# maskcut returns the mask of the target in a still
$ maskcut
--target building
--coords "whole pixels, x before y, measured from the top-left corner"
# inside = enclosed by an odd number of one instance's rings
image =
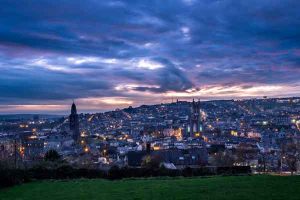
[[[39,138],[33,137],[31,137],[23,141],[22,142],[22,146],[23,148],[21,154],[25,154],[23,156],[25,160],[37,160],[42,159],[42,157],[44,150],[44,140]]]
[[[15,147],[15,145],[14,140],[10,139],[3,139],[1,140],[0,141],[0,160],[5,160],[14,155]]]
[[[147,155],[150,155],[159,158],[161,162],[166,163],[171,163],[177,167],[175,168],[183,168],[188,166],[192,167],[193,166],[197,167],[198,166],[203,166],[208,164],[208,156],[206,148],[194,148],[190,149],[184,149],[186,150],[177,149],[161,150],[148,152],[146,151],[129,151],[127,157],[128,155],[128,166],[133,167],[140,167],[144,157]]]
[[[197,102],[194,101],[194,98],[191,107],[191,113],[189,119],[188,132],[189,136],[194,137],[200,136],[201,132],[202,134],[203,128],[201,116],[200,107],[200,100]]]
[[[80,137],[79,124],[79,120],[76,107],[75,103],[73,101],[73,103],[71,107],[71,113],[69,117],[70,129],[71,130],[74,141],[74,142],[78,142]]]

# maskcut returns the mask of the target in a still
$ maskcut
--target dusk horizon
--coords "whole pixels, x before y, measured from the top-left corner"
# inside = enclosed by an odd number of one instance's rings
[[[130,105],[118,106],[105,109],[98,108],[96,107],[92,109],[88,110],[85,110],[81,108],[81,104],[79,104],[75,101],[73,100],[64,105],[60,105],[61,110],[53,110],[41,109],[39,108],[45,106],[49,106],[49,105],[21,105],[23,106],[22,110],[18,110],[11,112],[6,112],[0,113],[0,116],[7,115],[51,115],[64,116],[68,116],[70,112],[70,107],[73,102],[77,105],[78,113],[81,114],[92,114],[108,112],[117,110],[118,109],[125,109],[130,107],[137,108],[141,106],[152,106],[162,104],[167,104],[176,103],[177,100],[179,101],[192,103],[193,99],[195,101],[205,102],[216,101],[239,101],[237,100],[244,101],[251,100],[258,99],[256,100],[267,99],[290,99],[294,98],[296,99],[300,99],[300,97],[296,96],[276,96],[272,97],[262,96],[263,97],[258,96],[258,97],[239,98],[217,99],[206,99],[206,100],[198,98],[185,99],[168,99],[162,102],[144,104]],[[27,108],[31,108],[35,107],[36,106],[40,109],[30,110],[26,109],[27,106]],[[52,106],[57,106],[55,105],[50,105],[50,108],[51,109]],[[16,106],[21,106],[19,105],[13,105]]]

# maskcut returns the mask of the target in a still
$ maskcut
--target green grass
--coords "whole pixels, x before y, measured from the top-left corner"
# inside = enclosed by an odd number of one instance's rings
[[[250,199],[257,200],[281,200],[300,199],[300,176],[287,177],[273,176],[239,176],[235,177],[221,177],[199,178],[176,178],[142,179],[132,180],[130,179],[117,181],[99,180],[85,180],[87,179],[68,181],[50,181],[34,182],[0,190],[0,200],[9,200],[13,199],[20,200],[69,200],[86,199],[90,200],[103,199],[103,200],[118,199],[122,200],[147,199],[163,200],[168,199],[184,199],[189,200],[193,199],[210,200],[218,199],[231,200],[246,200]]]

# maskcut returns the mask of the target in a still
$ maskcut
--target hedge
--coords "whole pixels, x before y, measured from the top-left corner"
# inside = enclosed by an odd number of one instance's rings
[[[50,169],[42,167],[33,168],[29,169],[0,169],[0,187],[7,187],[35,180],[40,180],[53,179],[57,180],[64,179],[76,179],[81,178],[94,179],[99,178],[113,180],[128,178],[152,177],[165,176],[174,177],[181,176],[185,177],[200,176],[223,175],[231,175],[250,174],[251,172],[250,167],[246,166],[224,167],[212,167],[190,168],[178,169],[174,170],[163,168],[158,168],[154,169],[148,168],[120,168],[116,166],[110,168],[110,170],[106,171],[95,169],[78,169],[67,165],[54,169]]]

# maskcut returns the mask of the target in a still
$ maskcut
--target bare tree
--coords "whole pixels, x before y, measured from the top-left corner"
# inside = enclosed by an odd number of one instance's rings
[[[254,159],[258,152],[256,151],[258,150],[253,149],[251,145],[245,143],[240,143],[236,149],[236,152],[237,162],[241,163],[243,165],[249,165],[249,160]]]
[[[299,145],[294,143],[290,143],[286,145],[286,150],[285,157],[286,163],[288,166],[291,172],[291,176],[297,169],[297,163],[299,160]]]
[[[265,152],[261,152],[263,153],[260,153],[259,157],[259,161],[258,159],[260,165],[262,165],[262,170],[265,174],[267,166],[267,162],[268,154]]]
[[[146,155],[143,159],[141,165],[142,167],[156,169],[160,167],[160,163],[162,162],[162,158],[160,156],[156,155]]]
[[[214,154],[212,160],[212,164],[219,167],[228,167],[233,166],[233,165],[235,161],[234,157],[231,152],[227,151],[223,151],[225,152],[218,152]]]

